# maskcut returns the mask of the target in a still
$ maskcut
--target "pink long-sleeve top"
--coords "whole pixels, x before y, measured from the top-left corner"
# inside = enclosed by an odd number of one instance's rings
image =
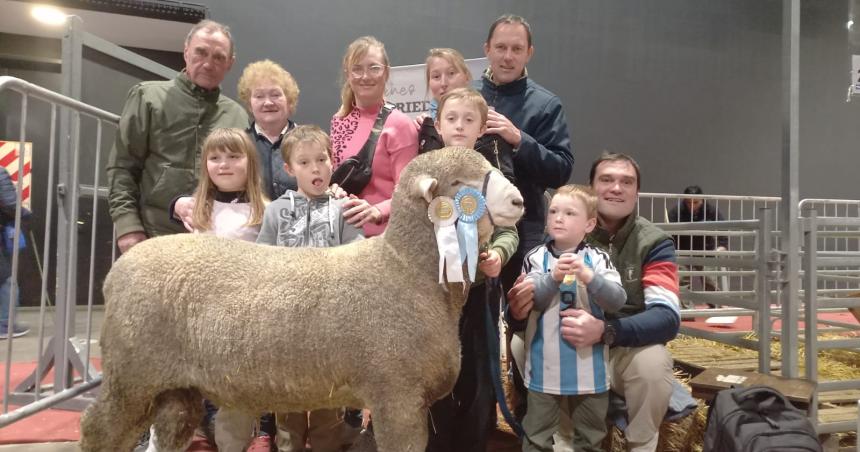
[[[383,221],[378,224],[365,224],[364,233],[366,237],[376,236],[383,232],[387,224],[390,214],[391,197],[402,170],[411,159],[417,155],[418,147],[418,136],[413,121],[401,111],[395,109],[389,115],[385,122],[377,144],[372,164],[372,174],[370,182],[358,196],[378,208],[382,215]],[[354,107],[351,113],[342,118],[334,116],[331,121],[331,139],[335,169],[345,160],[357,155],[367,140],[382,104],[373,107],[365,108]]]

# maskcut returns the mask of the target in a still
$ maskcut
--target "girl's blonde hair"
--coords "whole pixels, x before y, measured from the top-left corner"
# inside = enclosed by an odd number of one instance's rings
[[[474,107],[478,109],[481,119],[481,124],[486,124],[488,113],[488,106],[485,100],[481,94],[472,88],[468,87],[453,89],[445,94],[439,101],[437,109],[437,121],[441,120],[446,102],[453,100],[462,100],[471,103]]]
[[[383,43],[373,36],[365,36],[357,39],[348,46],[342,61],[342,73],[343,81],[341,91],[341,99],[342,103],[340,108],[335,115],[338,117],[344,117],[351,113],[355,103],[355,95],[349,83],[350,71],[353,65],[357,64],[359,60],[365,56],[371,48],[375,48],[379,49],[383,59],[385,82],[387,83],[389,71],[389,60]]]
[[[472,75],[468,67],[462,54],[455,49],[449,48],[431,48],[425,60],[425,75],[427,92],[429,93],[430,69],[430,63],[432,58],[440,58],[445,60],[455,68],[460,73],[464,73],[467,77],[468,80],[472,80]]]
[[[581,200],[586,209],[587,219],[596,218],[597,214],[597,196],[595,191],[589,186],[577,184],[569,184],[558,188],[556,191],[554,196],[564,195]]]
[[[214,152],[239,152],[247,157],[247,180],[244,192],[252,210],[246,226],[255,226],[261,224],[267,198],[263,193],[259,167],[259,158],[255,147],[247,133],[243,129],[233,128],[219,128],[212,131],[203,143],[201,157],[201,166],[198,185],[194,195],[195,203],[192,215],[193,223],[199,231],[212,230],[211,217],[217,188],[209,176],[207,162],[209,155]]]
[[[328,135],[319,127],[315,125],[301,125],[296,127],[284,137],[281,147],[281,152],[283,160],[286,164],[290,165],[290,157],[298,145],[309,142],[317,144],[321,147],[326,150],[330,161],[332,160],[331,143]]]
[[[280,65],[268,59],[252,62],[245,67],[239,80],[237,89],[240,100],[244,103],[247,109],[251,109],[251,98],[253,89],[262,82],[271,81],[282,89],[286,98],[290,111],[294,113],[297,104],[300,91],[298,86],[293,76]]]

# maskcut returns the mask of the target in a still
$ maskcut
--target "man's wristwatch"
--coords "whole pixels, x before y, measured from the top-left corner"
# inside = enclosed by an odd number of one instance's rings
[[[604,321],[604,331],[601,338],[603,343],[608,346],[612,346],[616,339],[616,330],[614,326],[610,323],[608,321]]]

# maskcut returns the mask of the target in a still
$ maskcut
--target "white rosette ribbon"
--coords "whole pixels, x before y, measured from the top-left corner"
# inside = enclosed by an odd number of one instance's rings
[[[428,217],[434,225],[435,233],[439,255],[439,284],[445,283],[446,279],[448,283],[464,282],[462,266],[462,260],[455,224],[459,215],[452,198],[445,196],[440,196],[433,199],[428,206]]]

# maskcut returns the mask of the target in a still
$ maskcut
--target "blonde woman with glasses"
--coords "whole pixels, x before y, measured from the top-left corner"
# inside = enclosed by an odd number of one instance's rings
[[[367,36],[356,39],[348,47],[342,63],[342,76],[341,105],[331,122],[332,151],[335,169],[345,160],[358,154],[370,136],[374,124],[384,104],[384,94],[390,71],[389,60],[382,42],[371,36]],[[411,119],[395,108],[386,118],[377,142],[371,164],[372,174],[369,183],[358,193],[350,193],[355,197],[344,205],[344,216],[349,224],[364,228],[365,236],[369,237],[381,234],[387,225],[390,212],[391,197],[402,170],[418,151],[417,131]]]

